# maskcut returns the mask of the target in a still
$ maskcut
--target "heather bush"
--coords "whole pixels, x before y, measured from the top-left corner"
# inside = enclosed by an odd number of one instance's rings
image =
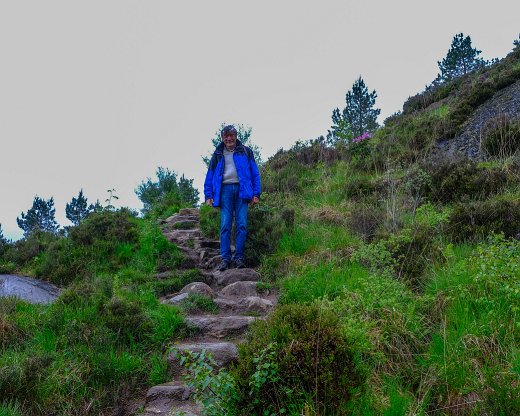
[[[311,403],[318,414],[333,414],[350,399],[355,388],[361,384],[363,377],[356,367],[354,353],[342,331],[340,322],[336,314],[315,304],[310,305],[284,305],[273,312],[267,321],[260,321],[256,323],[246,343],[240,347],[240,361],[234,372],[242,399],[239,407],[255,414],[267,410],[272,414],[289,413],[294,414],[302,410],[305,403]],[[273,371],[266,374],[259,371],[259,363],[264,369]],[[263,378],[255,378],[251,379],[254,374]]]
[[[447,231],[452,240],[457,242],[466,241],[475,241],[482,240],[492,233],[498,233],[502,232],[507,237],[517,237],[520,232],[520,202],[518,201],[503,199],[494,199],[483,201],[476,201],[455,205],[449,219],[449,223]]]
[[[462,160],[450,161],[436,165],[425,166],[425,168],[432,180],[425,184],[421,191],[431,198],[431,200],[445,203],[457,201],[466,201],[476,199],[481,199],[500,192],[506,185],[508,181],[507,173],[503,169],[496,167],[489,168],[483,167],[479,167],[476,162],[469,159],[460,159]]]

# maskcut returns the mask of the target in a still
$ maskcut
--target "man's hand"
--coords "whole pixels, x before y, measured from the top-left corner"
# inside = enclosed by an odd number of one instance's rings
[[[209,197],[206,201],[206,205],[212,207],[214,202],[214,199],[210,198]]]
[[[253,206],[257,204],[259,204],[259,198],[256,196],[254,196],[251,201],[251,205]]]

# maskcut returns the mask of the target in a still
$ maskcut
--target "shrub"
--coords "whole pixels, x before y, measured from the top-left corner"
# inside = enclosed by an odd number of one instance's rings
[[[431,182],[430,189],[428,193],[432,200],[446,203],[456,201],[464,201],[472,199],[484,198],[499,192],[504,188],[508,180],[507,174],[503,169],[494,167],[494,168],[479,167],[475,161],[468,159],[460,159],[462,160],[450,161],[436,165],[431,165],[424,168],[431,175]],[[427,190],[427,186],[422,190]]]
[[[7,262],[11,262],[21,267],[25,266],[46,250],[52,242],[61,238],[51,233],[40,231],[34,231],[26,238],[16,241],[7,251],[4,256]]]
[[[249,211],[248,218],[248,234],[246,242],[246,254],[247,262],[252,266],[259,265],[262,257],[275,252],[278,246],[283,233],[292,229],[294,220],[294,211],[290,209],[283,209],[279,212],[273,208],[263,206],[259,206]]]
[[[204,236],[211,239],[218,240],[220,235],[220,214],[219,210],[208,206],[204,204],[200,209],[200,227],[202,232]]]
[[[94,244],[94,242],[99,240],[117,243],[137,243],[139,235],[136,222],[133,220],[134,214],[125,208],[117,211],[106,211],[91,213],[89,217],[78,226],[71,229],[69,235],[72,241],[77,244],[87,246]]]
[[[344,191],[344,197],[356,199],[368,196],[374,193],[376,189],[375,183],[368,178],[364,176],[360,177],[356,177],[349,179],[345,186]]]
[[[449,219],[448,233],[454,241],[482,240],[492,233],[498,233],[502,232],[507,237],[516,237],[520,231],[520,202],[508,200],[488,200],[486,201],[476,201],[463,204],[457,204],[454,208]]]
[[[134,342],[140,342],[146,339],[152,332],[152,323],[149,317],[146,316],[140,305],[136,302],[121,298],[114,297],[107,302],[102,304],[99,311],[105,322],[106,326],[114,332],[119,340],[126,344],[131,344]]]
[[[382,210],[375,204],[362,203],[355,205],[351,211],[351,214],[349,218],[348,225],[350,229],[361,236],[365,242],[373,239],[379,226],[382,224],[384,217]]]
[[[279,414],[286,413],[299,414],[305,402],[314,403],[317,414],[332,414],[350,399],[354,389],[362,383],[362,377],[354,363],[354,353],[342,331],[339,319],[335,313],[316,304],[309,305],[284,305],[279,308],[265,321],[260,321],[255,324],[247,342],[240,347],[241,359],[235,372],[242,399],[241,408],[256,414],[261,414],[268,409],[270,413]]]

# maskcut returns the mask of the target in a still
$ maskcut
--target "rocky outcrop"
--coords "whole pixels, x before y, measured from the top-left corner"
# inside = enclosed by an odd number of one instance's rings
[[[452,139],[439,140],[432,152],[432,160],[451,159],[456,159],[461,157],[465,157],[477,160],[485,160],[485,155],[482,149],[482,142],[489,124],[499,117],[504,117],[512,121],[520,118],[520,81],[517,82],[499,91],[490,99],[477,108],[468,121],[465,128],[461,134]]]

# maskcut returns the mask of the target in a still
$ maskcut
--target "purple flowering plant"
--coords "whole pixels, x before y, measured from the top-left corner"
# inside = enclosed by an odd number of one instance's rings
[[[362,135],[358,136],[357,137],[352,139],[353,144],[354,143],[358,143],[363,141],[372,137],[371,133],[367,132],[364,132]]]

